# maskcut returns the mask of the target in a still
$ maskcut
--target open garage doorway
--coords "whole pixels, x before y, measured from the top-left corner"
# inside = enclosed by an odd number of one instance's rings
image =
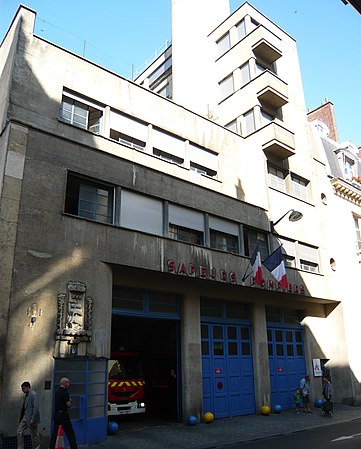
[[[112,321],[111,344],[111,350],[113,354],[120,351],[125,351],[137,354],[141,366],[142,376],[144,377],[145,413],[130,415],[121,415],[118,419],[131,425],[164,423],[169,422],[179,422],[181,418],[181,406],[179,356],[179,321],[153,318],[148,318],[118,315],[113,312]]]

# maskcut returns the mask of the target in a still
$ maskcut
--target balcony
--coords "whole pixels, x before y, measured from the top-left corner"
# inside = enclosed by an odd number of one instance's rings
[[[253,80],[256,86],[258,100],[262,103],[266,104],[276,109],[281,107],[288,103],[288,91],[287,84],[270,71],[267,70]]]
[[[294,134],[290,131],[282,126],[274,122],[272,122],[267,125],[259,130],[258,133],[260,137],[262,145],[262,148],[266,155],[270,155],[275,156],[280,159],[285,159],[295,154],[295,147]]]
[[[252,32],[249,35],[250,42],[252,50],[256,57],[267,63],[271,64],[281,57],[282,53],[279,48],[281,43],[281,39],[275,35],[270,31],[262,26],[259,26]]]

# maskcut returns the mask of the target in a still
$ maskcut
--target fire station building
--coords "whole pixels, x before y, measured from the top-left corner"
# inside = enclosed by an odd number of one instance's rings
[[[343,296],[344,273],[350,269],[357,279],[359,265],[354,249],[354,237],[342,242],[336,241],[338,205],[343,200],[335,195],[324,158],[308,125],[295,40],[246,2],[231,15],[227,0],[185,0],[173,3],[172,40],[162,54],[131,81],[33,34],[36,12],[21,5],[0,47],[0,371],[0,434],[13,436],[21,403],[20,383],[28,379],[40,398],[43,437],[50,433],[53,392],[62,376],[70,377],[73,402],[71,413],[79,444],[92,443],[106,438],[107,402],[107,360],[120,348],[138,352],[143,364],[149,413],[163,413],[175,422],[210,410],[217,418],[258,413],[262,404],[293,407],[293,392],[302,376],[311,373],[314,397],[321,394],[321,370],[330,372],[335,389],[335,403],[360,404],[360,361],[349,357],[353,314],[352,291]],[[284,290],[264,267],[262,285],[254,285],[250,260],[258,244],[262,261],[281,245],[289,284]],[[201,24],[197,19],[200,10],[207,11]],[[351,204],[359,216],[359,204]],[[187,36],[182,32],[187,19]]]

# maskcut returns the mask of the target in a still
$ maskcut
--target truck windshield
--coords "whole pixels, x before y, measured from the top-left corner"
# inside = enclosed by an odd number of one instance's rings
[[[131,378],[135,378],[142,377],[139,361],[136,357],[125,357],[127,358],[122,358],[115,360],[110,360],[108,365],[109,369],[109,378],[114,379],[123,380]]]

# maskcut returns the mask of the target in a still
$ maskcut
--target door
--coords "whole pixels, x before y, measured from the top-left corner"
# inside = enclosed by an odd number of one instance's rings
[[[68,377],[70,380],[70,386],[69,393],[72,399],[72,406],[69,413],[75,432],[78,445],[85,444],[92,444],[100,442],[106,439],[107,415],[107,365],[106,359],[85,359],[69,358],[55,360],[55,366],[53,382],[53,389],[55,393],[59,386],[59,382],[62,377]]]
[[[279,404],[284,409],[292,408],[294,405],[294,400],[293,396],[296,388],[298,387],[300,379],[306,374],[306,365],[304,353],[303,336],[301,329],[283,328],[274,328],[268,327],[267,331],[268,335],[269,363],[270,368],[272,405]]]
[[[202,368],[203,390],[203,412],[210,411],[218,418],[255,413],[252,352],[250,327],[246,325],[207,324],[203,323],[201,327],[202,337]]]

